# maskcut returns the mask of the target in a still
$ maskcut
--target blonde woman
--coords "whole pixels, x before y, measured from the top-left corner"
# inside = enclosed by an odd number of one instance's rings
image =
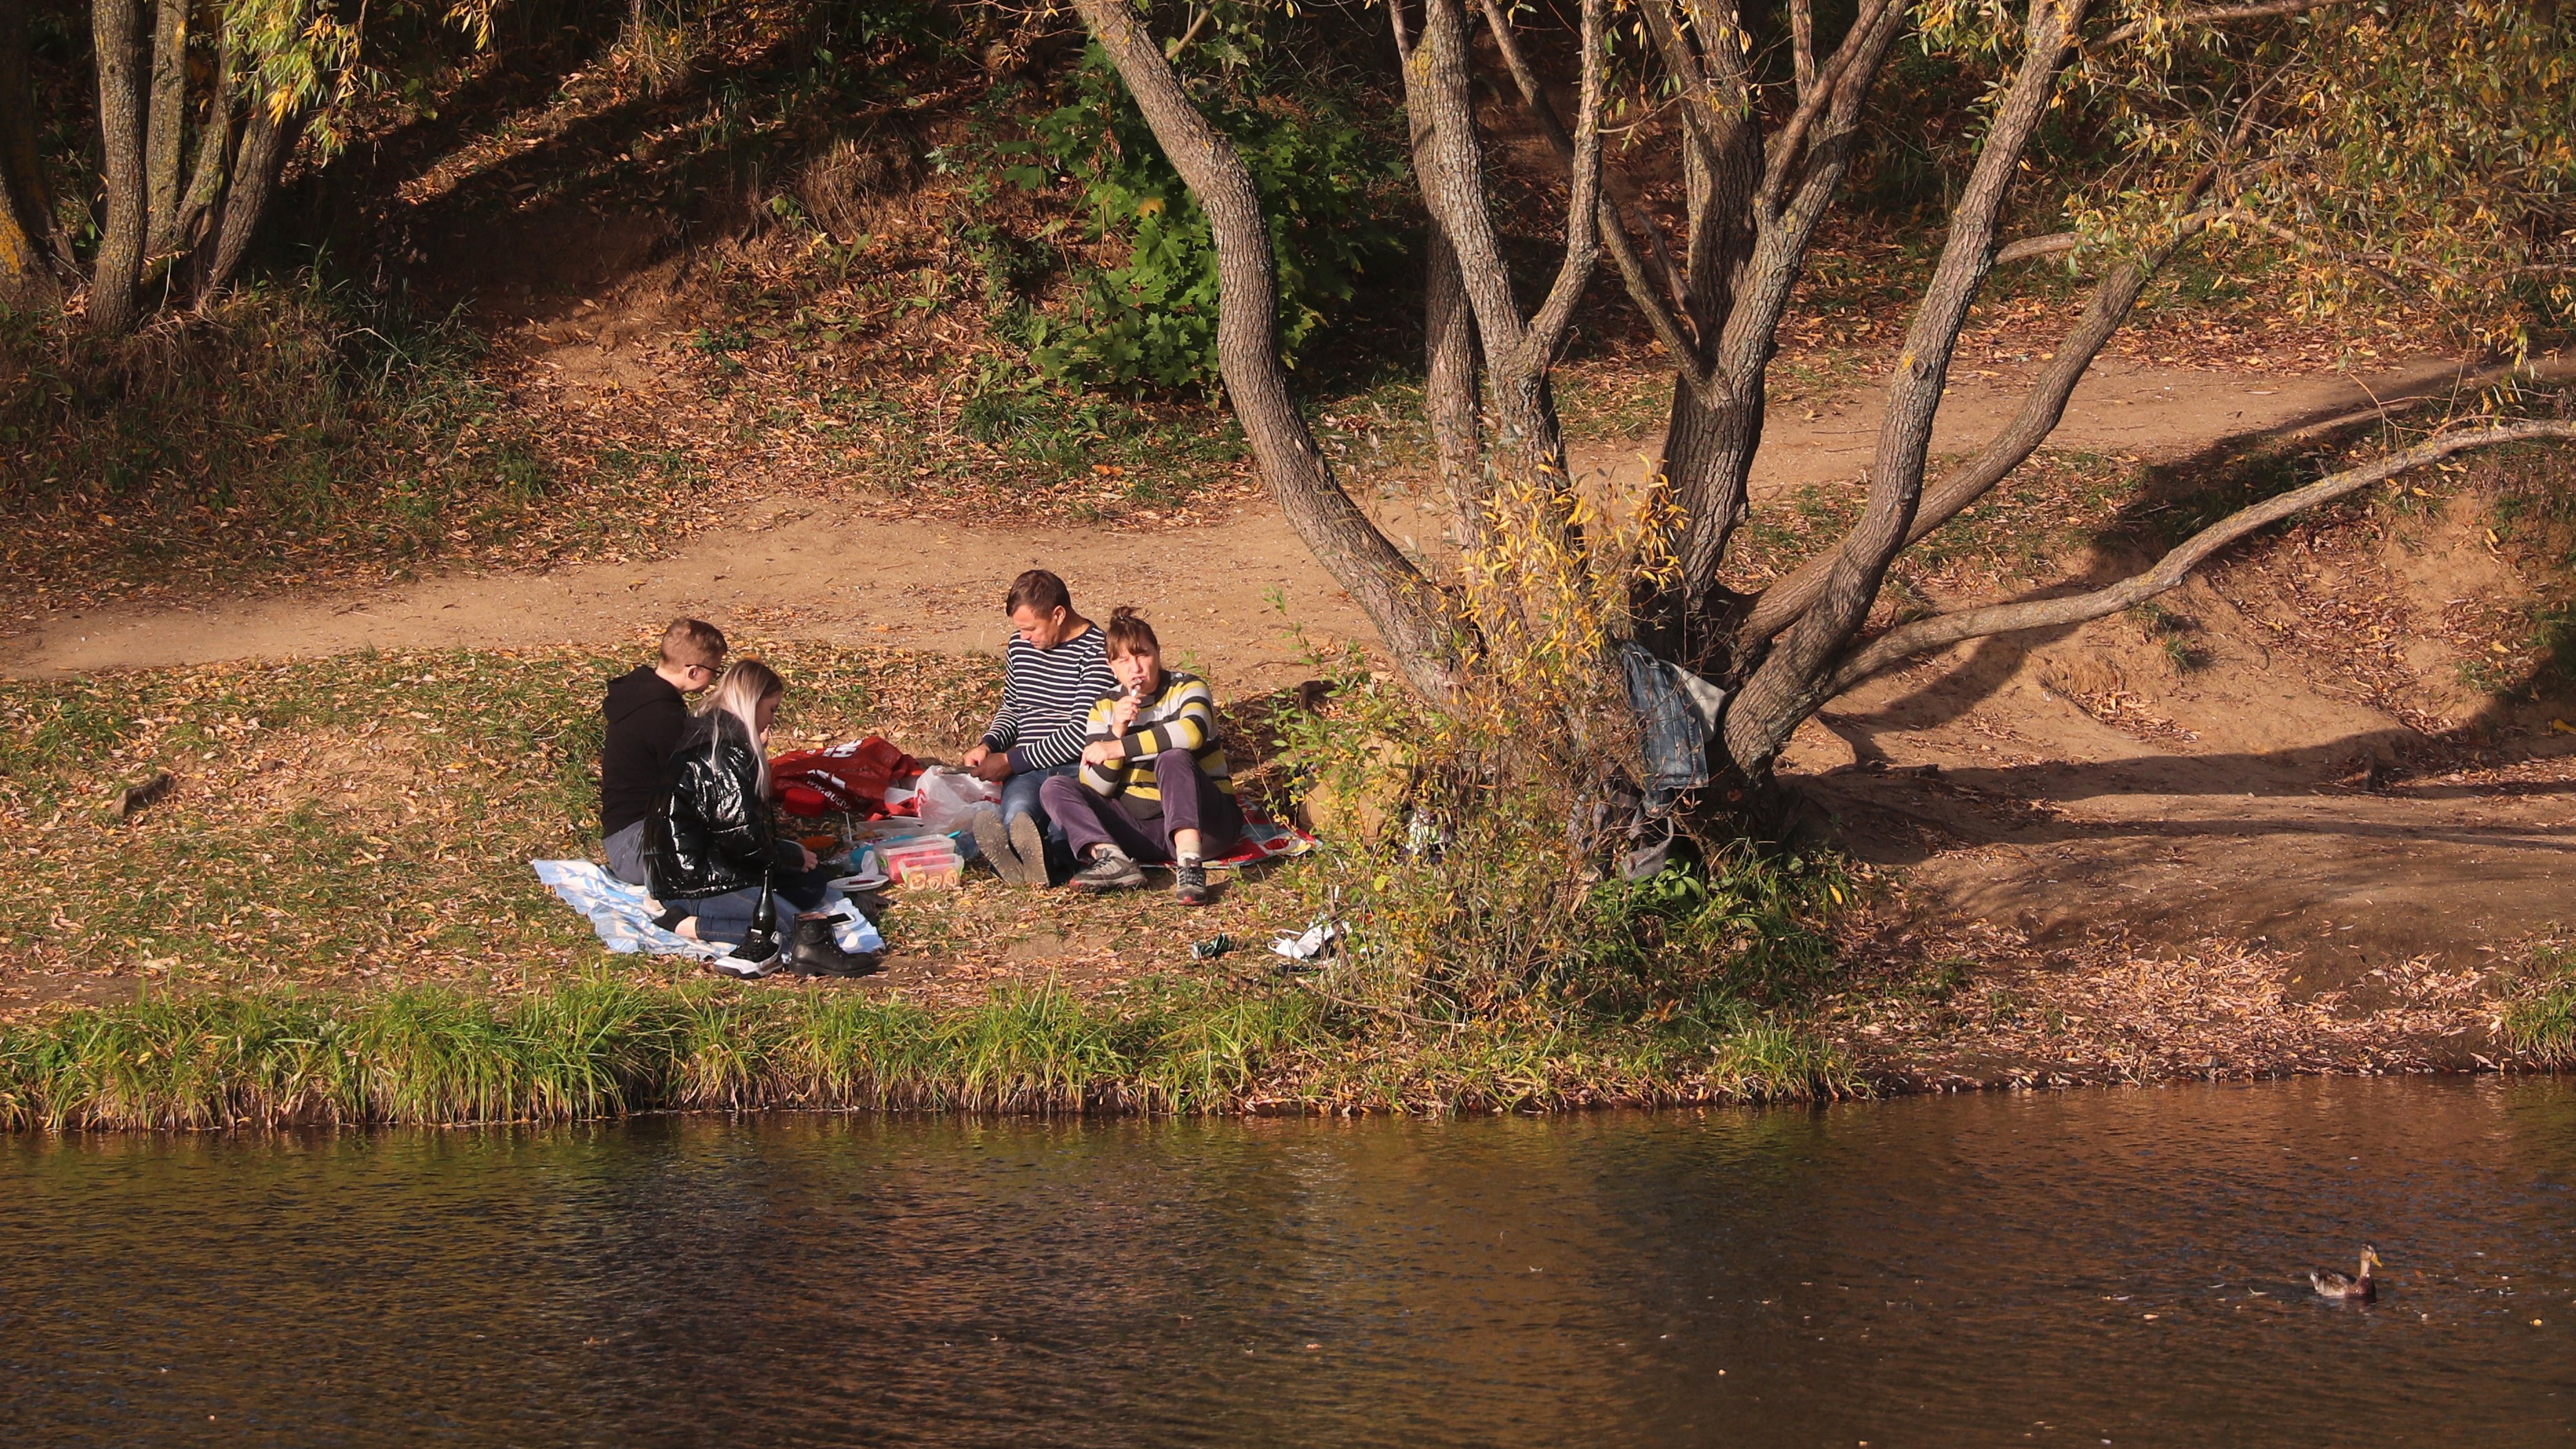
[[[1172,863],[1175,895],[1184,905],[1204,905],[1212,898],[1204,861],[1234,848],[1244,824],[1219,730],[1212,693],[1201,679],[1163,668],[1156,633],[1134,610],[1115,609],[1105,629],[1105,652],[1110,669],[1124,688],[1093,704],[1079,779],[1049,779],[1041,789],[1049,817],[1062,824],[1080,867],[1068,883],[1081,891],[1108,891],[1141,886],[1145,880],[1138,861]]]
[[[681,734],[674,753],[671,785],[648,821],[645,845],[652,890],[667,909],[657,924],[694,939],[738,943],[747,935],[767,878],[779,903],[798,912],[786,965],[799,975],[860,975],[877,968],[872,955],[843,953],[832,936],[830,921],[819,914],[830,874],[802,844],[778,839],[772,829],[765,748],[785,684],[776,672],[754,658],[729,665]]]

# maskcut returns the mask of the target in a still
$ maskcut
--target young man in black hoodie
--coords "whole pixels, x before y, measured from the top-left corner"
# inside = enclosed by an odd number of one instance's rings
[[[670,758],[690,715],[684,696],[712,687],[721,672],[728,643],[720,631],[704,621],[683,618],[670,623],[661,639],[658,663],[610,680],[602,708],[606,723],[601,759],[601,828],[610,873],[629,884],[650,886],[643,855],[644,824],[669,782]]]

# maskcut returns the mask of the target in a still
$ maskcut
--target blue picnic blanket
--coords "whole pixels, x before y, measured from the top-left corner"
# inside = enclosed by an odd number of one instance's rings
[[[686,955],[708,960],[727,954],[732,948],[724,943],[693,940],[655,927],[646,890],[616,879],[597,863],[585,860],[539,860],[530,862],[538,878],[563,901],[588,918],[607,951],[622,954]],[[845,952],[881,953],[885,948],[883,938],[871,921],[838,890],[827,893],[823,909],[840,913],[834,924],[835,939]]]

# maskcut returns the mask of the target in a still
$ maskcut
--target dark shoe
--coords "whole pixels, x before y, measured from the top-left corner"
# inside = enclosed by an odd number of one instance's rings
[[[1207,905],[1213,897],[1205,865],[1200,863],[1174,865],[1174,894],[1180,903],[1189,906]]]
[[[1068,884],[1078,890],[1089,892],[1104,892],[1139,887],[1145,883],[1144,873],[1135,861],[1115,849],[1109,849],[1102,852],[1070,878]]]
[[[870,974],[879,969],[878,958],[872,953],[849,953],[839,947],[833,936],[833,920],[826,918],[801,918],[795,922],[794,944],[788,968],[798,975],[848,977]]]
[[[1016,848],[1016,843],[1010,831],[1006,830],[996,813],[985,810],[977,812],[973,820],[972,833],[979,852],[1006,884],[1025,887],[1031,884],[1029,863]],[[1043,871],[1042,860],[1037,869]]]
[[[1032,888],[1042,889],[1050,886],[1052,882],[1045,835],[1034,816],[1023,814],[1013,818],[1009,828],[1009,841],[1023,864],[1026,873],[1024,883]]]

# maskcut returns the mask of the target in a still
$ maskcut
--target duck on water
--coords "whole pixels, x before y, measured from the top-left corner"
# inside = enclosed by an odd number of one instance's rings
[[[2377,1292],[2372,1269],[2384,1265],[2372,1246],[2365,1245],[2361,1251],[2357,1274],[2352,1276],[2329,1270],[2311,1270],[2309,1277],[2314,1289],[2319,1295],[2339,1301],[2368,1303],[2375,1302]]]

